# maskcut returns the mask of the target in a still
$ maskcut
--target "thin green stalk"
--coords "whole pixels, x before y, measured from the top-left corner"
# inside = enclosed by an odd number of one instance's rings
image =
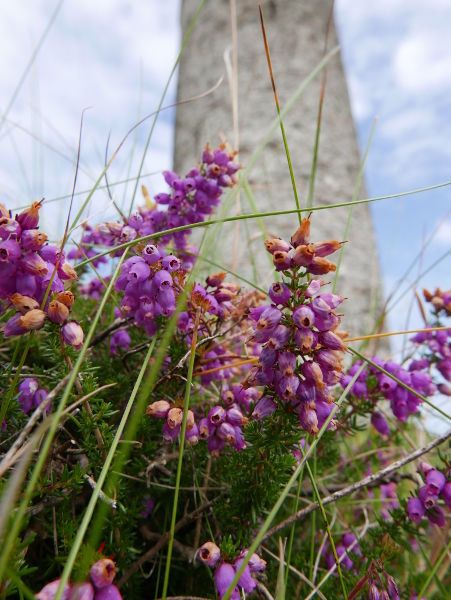
[[[295,531],[295,523],[293,523],[291,528],[288,546],[286,562],[285,584],[285,588],[287,587],[290,568],[291,555],[294,537]],[[298,485],[297,489],[295,502],[294,509],[293,513],[295,514],[298,510],[299,501],[300,493],[302,485],[303,474],[303,470],[301,470],[298,481]]]
[[[333,553],[335,560],[343,594],[345,600],[347,599],[347,593],[341,569],[341,565],[337,554],[335,545],[330,527],[328,521],[314,477],[311,471],[310,466],[307,461],[306,465],[313,489],[317,499],[323,518],[325,522],[327,532]]]
[[[115,272],[103,297],[98,310],[94,317],[89,331],[85,339],[84,345],[79,354],[71,374],[69,381],[53,418],[52,424],[40,450],[34,469],[29,479],[28,484],[22,496],[22,501],[15,515],[10,531],[3,544],[3,551],[0,558],[0,580],[1,580],[8,562],[9,556],[16,538],[19,533],[25,514],[26,509],[33,493],[51,445],[64,408],[66,404],[75,381],[84,359],[94,332],[112,289],[116,278],[120,270],[121,264],[125,260],[127,253],[124,253],[119,262]]]
[[[177,469],[175,489],[169,541],[168,542],[168,549],[166,562],[165,575],[163,587],[162,600],[166,600],[174,539],[177,514],[178,498],[179,493],[184,450],[186,427],[190,398],[192,377],[196,355],[195,351],[197,340],[197,335],[201,309],[199,307],[197,310],[192,339],[191,352],[187,376],[186,390],[185,395],[183,409],[183,417],[180,438],[180,445]]]
[[[170,74],[162,94],[158,108],[150,130],[144,150],[134,190],[130,204],[129,217],[130,217],[140,178],[145,159],[152,135],[156,124],[157,119],[170,83],[179,63],[186,44],[191,34],[201,10],[206,0],[201,0],[198,8],[191,22],[187,32],[184,38],[178,55]]]
[[[311,532],[310,555],[309,574],[309,578],[312,582],[313,578],[314,558],[315,539],[316,523],[316,512],[314,511],[311,516]],[[313,455],[314,473],[314,477],[316,477],[316,448]]]
[[[443,595],[444,599],[448,596],[447,592],[443,585],[443,584],[438,577],[436,573],[433,575],[435,583],[440,590]],[[419,548],[424,560],[427,564],[430,571],[432,571],[432,565],[426,553],[421,544],[419,544]]]
[[[293,485],[294,485],[308,459],[316,447],[334,416],[345,399],[349,391],[363,370],[364,366],[362,365],[352,379],[339,398],[330,414],[318,433],[317,437],[313,442],[288,482],[255,538],[249,548],[248,553],[244,559],[222,600],[229,600],[230,596],[239,580],[251,557],[256,551],[263,538],[284,502]]]
[[[299,201],[295,179],[291,159],[284,127],[280,108],[277,94],[270,56],[269,47],[267,40],[263,17],[261,6],[259,5],[260,14],[262,30],[270,77],[273,89],[274,97],[278,114],[279,115],[280,127],[283,139],[290,175],[293,191],[298,212],[299,224],[301,224],[301,214]]]
[[[423,586],[418,595],[418,598],[422,598],[431,582],[432,579],[451,548],[451,539],[438,559],[436,563],[430,572]]]
[[[2,401],[0,412],[0,423],[2,423],[11,400],[20,375],[31,345],[32,340],[34,336],[34,331],[31,331],[25,347],[23,352],[12,383],[7,397],[5,401]],[[19,344],[16,347],[13,359],[14,361],[17,354]],[[12,369],[12,362],[11,367]]]
[[[351,352],[393,380],[399,385],[404,388],[411,393],[433,408],[444,416],[449,420],[451,420],[451,416],[446,413],[436,406],[433,403],[397,378],[393,375],[366,357],[358,351],[351,347],[348,347],[349,351]]]
[[[79,268],[93,261],[117,251],[118,250],[132,246],[150,239],[156,239],[164,235],[201,227],[205,227],[226,222],[233,222],[237,220],[254,219],[261,217],[265,217],[285,215],[297,213],[303,211],[296,209],[286,209],[288,210],[273,211],[258,213],[253,213],[221,218],[182,226],[169,229],[144,236],[123,244],[118,245],[98,254],[94,257],[75,265],[75,268]],[[398,196],[409,195],[427,190],[431,188],[424,188],[417,190],[389,196],[385,196],[347,202],[314,207],[310,209],[311,212],[323,210],[335,209],[355,205],[379,201]],[[442,260],[451,253],[450,251],[432,265],[422,276],[427,272],[433,268]],[[451,182],[449,182],[436,187],[441,187],[445,185],[451,185]]]
[[[74,540],[61,577],[60,584],[54,600],[60,600],[63,589],[69,578],[79,550],[93,513],[101,490],[103,486],[116,451],[119,442],[143,378],[145,371],[147,367],[157,339],[156,334],[153,338],[130,397],[107,456],[101,471],[97,480],[97,484],[94,489],[82,520],[78,528],[77,534]]]
[[[371,144],[373,136],[377,122],[377,116],[374,120],[372,128],[365,152],[359,171],[350,209],[346,226],[343,238],[346,241],[352,217],[354,206],[360,187],[361,181],[363,176],[364,168]],[[332,293],[335,293],[341,263],[344,251],[345,245],[344,243],[341,248],[337,265],[333,286]]]
[[[17,586],[20,595],[24,595],[30,600],[35,600],[36,597],[33,591],[31,590],[24,584],[19,576],[13,569],[7,568],[7,577],[13,581]]]

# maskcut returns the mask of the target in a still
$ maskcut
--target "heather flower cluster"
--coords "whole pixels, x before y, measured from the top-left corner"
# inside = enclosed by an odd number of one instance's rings
[[[371,403],[371,423],[381,435],[389,435],[390,431],[385,417],[377,409],[377,400],[384,399],[389,401],[392,412],[399,422],[407,421],[408,415],[418,413],[421,402],[420,398],[388,376],[372,366],[366,366],[362,371],[351,388],[350,393]],[[393,361],[384,361],[377,357],[371,357],[373,362],[398,379],[404,384],[419,394],[426,397],[432,396],[436,392],[436,387],[427,371],[429,365],[428,361],[416,360],[412,361],[407,370]],[[343,375],[340,382],[343,388],[347,387],[362,365],[362,361],[356,361],[348,371],[346,375]]]
[[[198,556],[203,563],[213,568],[216,587],[219,599],[223,597],[232,582],[248,551],[244,550],[229,564],[218,546],[211,542],[207,542],[198,550]],[[249,594],[257,587],[257,582],[252,575],[265,570],[266,562],[256,554],[253,554],[230,596],[231,600],[241,600],[240,588]]]
[[[336,552],[339,560],[341,559],[341,563],[346,569],[350,570],[354,565],[348,553],[352,552],[362,557],[362,553],[356,537],[353,533],[346,533],[341,536],[339,543],[335,545]],[[327,570],[333,569],[335,565],[335,558],[331,549],[325,546],[323,553],[326,559]]]
[[[451,473],[448,472],[447,476],[427,463],[423,461],[420,466],[422,474],[425,480],[425,484],[418,489],[418,497],[410,497],[407,504],[407,510],[409,518],[416,523],[420,523],[423,518],[427,517],[431,524],[435,524],[442,528],[446,526],[445,517],[443,510],[438,504],[441,499],[447,507],[451,509]]]
[[[334,310],[344,301],[343,297],[332,293],[318,294],[323,283],[320,278],[304,283],[300,281],[309,274],[324,274],[335,269],[335,264],[324,258],[340,248],[342,244],[336,240],[310,243],[310,218],[304,218],[301,225],[292,237],[291,245],[279,239],[266,240],[265,247],[272,255],[276,270],[283,271],[287,281],[273,283],[268,293],[273,304],[269,306],[260,306],[251,310],[249,316],[255,323],[249,339],[263,345],[257,364],[251,370],[243,383],[244,388],[251,386],[265,386],[264,396],[255,408],[255,418],[264,418],[277,408],[276,398],[284,405],[291,405],[297,411],[300,425],[310,434],[316,434],[329,416],[333,408],[333,398],[329,387],[339,383],[343,369],[342,360],[346,347],[337,328],[341,318]],[[336,423],[332,420],[328,427],[333,430]]]
[[[123,600],[118,588],[113,583],[116,573],[115,563],[110,558],[102,558],[93,564],[90,570],[90,580],[72,584],[69,582],[65,584],[61,598],[63,600]],[[60,584],[60,578],[46,585],[35,597],[39,600],[53,600]]]
[[[61,326],[61,334],[64,341],[76,349],[81,349],[83,342],[83,330],[77,322],[69,319],[74,300],[73,292],[65,289],[64,281],[70,282],[78,278],[70,263],[65,260],[65,252],[58,247],[47,243],[48,236],[38,230],[39,212],[43,201],[33,203],[31,207],[25,210],[12,219],[12,215],[4,206],[0,204],[0,299],[7,301],[7,305],[17,311],[3,326],[3,338],[22,335],[30,331],[42,329],[47,319]],[[51,296],[45,298],[49,287]]]
[[[48,391],[41,387],[37,379],[35,378],[25,378],[19,386],[19,395],[18,402],[24,414],[26,414],[33,408],[38,408],[42,402],[48,397]],[[47,412],[51,409],[49,404],[46,408]]]

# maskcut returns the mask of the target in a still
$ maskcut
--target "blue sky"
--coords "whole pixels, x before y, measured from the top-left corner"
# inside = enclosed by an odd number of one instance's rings
[[[110,153],[138,117],[154,111],[177,54],[180,41],[179,0],[79,0],[75,3],[66,0],[27,79],[24,83],[0,133],[0,197],[11,207],[21,206],[42,195],[51,198],[71,192],[81,111],[91,105],[85,115],[79,190],[88,189],[101,170],[108,133],[111,129]],[[369,195],[378,196],[433,185],[451,179],[451,4],[444,0],[337,0],[335,13],[352,106],[361,148],[365,147],[375,115],[378,122],[365,173]],[[421,257],[421,269],[425,269],[446,252],[451,242],[450,187],[433,192],[381,202],[372,206],[386,293],[396,286],[412,259],[420,252],[425,240],[445,217],[440,231]],[[3,59],[0,74],[0,110],[4,110],[57,3],[41,0],[23,0],[19,3],[2,3],[0,25],[0,46]],[[161,114],[144,166],[144,173],[159,171],[171,165],[173,134],[173,110]],[[135,138],[133,133],[111,170],[110,182],[136,174],[149,128],[148,124],[138,130],[133,158],[131,154]],[[43,216],[56,235],[66,213],[68,200],[47,205]],[[427,285],[449,287],[450,257],[423,280]],[[404,329],[410,300],[406,297],[392,312],[391,326]],[[103,191],[98,192],[90,208],[91,216],[106,207],[110,201]],[[162,187],[160,174],[144,180],[153,193]],[[175,101],[175,80],[168,91],[167,102]],[[117,187],[116,200],[122,205],[125,187]],[[421,324],[415,306],[410,324]],[[416,278],[420,270],[416,264],[408,278]],[[128,184],[127,199],[134,185]]]

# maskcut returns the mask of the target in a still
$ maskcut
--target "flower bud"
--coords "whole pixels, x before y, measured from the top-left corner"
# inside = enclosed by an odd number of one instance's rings
[[[108,558],[103,558],[98,561],[91,567],[90,571],[90,575],[93,583],[96,588],[100,589],[110,585],[114,579],[116,574],[114,562]],[[97,592],[96,595],[97,598]]]
[[[24,250],[39,251],[48,239],[47,235],[35,229],[23,231],[21,237],[21,245]]]
[[[380,594],[378,589],[375,583],[371,583],[369,587],[368,594],[368,600],[380,600]]]
[[[229,564],[224,562],[217,568],[214,575],[215,579],[216,588],[220,599],[224,596],[226,592],[233,580],[235,576],[235,570],[233,566]],[[236,586],[231,594],[231,598],[240,598],[239,588]]]
[[[252,414],[252,419],[256,420],[260,420],[269,416],[274,413],[277,409],[277,404],[272,397],[268,396],[263,396],[260,400],[256,406]]]
[[[284,271],[291,268],[292,260],[288,253],[283,251],[275,251],[273,255],[273,263],[277,271]]]
[[[229,408],[226,413],[226,421],[234,426],[244,426],[248,424],[248,418],[242,414],[240,410],[236,408]]]
[[[65,343],[71,346],[76,350],[80,350],[83,345],[84,335],[83,331],[81,327],[77,321],[71,321],[64,324],[61,331],[63,339]]]
[[[4,338],[8,338],[14,336],[22,335],[28,332],[28,330],[20,326],[18,322],[21,317],[21,313],[17,313],[8,320],[5,324],[2,329]]]
[[[200,560],[205,564],[212,567],[217,563],[220,557],[221,552],[218,546],[211,542],[207,542],[199,549],[198,554]]]
[[[222,284],[226,277],[226,273],[222,271],[213,274],[208,277],[207,276],[206,282],[208,286],[213,287],[218,287]]]
[[[330,272],[336,272],[336,265],[330,261],[325,258],[316,257],[310,262],[307,271],[314,275],[322,275],[326,274]]]
[[[300,226],[293,235],[291,239],[291,242],[294,248],[296,248],[300,245],[305,245],[309,244],[310,234],[310,218],[303,218]]]
[[[309,434],[313,435],[318,433],[318,421],[316,411],[312,409],[308,408],[302,408],[299,412],[299,421],[302,428],[306,430]]]
[[[194,425],[195,425],[194,414],[192,410],[188,410],[187,413],[186,429],[189,431],[193,429]]]
[[[60,324],[65,322],[69,316],[70,312],[68,307],[58,301],[54,300],[49,305],[48,312],[48,316],[51,321]]]
[[[280,239],[269,239],[265,240],[265,247],[267,251],[271,254],[273,254],[277,251],[288,253],[291,249],[290,244],[279,238]]]
[[[375,429],[382,435],[389,435],[390,431],[387,423],[385,419],[382,415],[382,414],[377,411],[373,413],[371,418],[371,422]]]
[[[41,591],[34,596],[39,600],[53,600],[55,596],[58,589],[60,582],[60,578],[43,587]],[[63,591],[61,595],[61,600],[68,600],[71,593],[70,583],[66,583],[63,588]]]
[[[62,280],[77,280],[78,276],[75,270],[69,262],[65,261],[65,262],[59,264],[58,270],[58,274]]]
[[[446,479],[444,475],[439,471],[435,469],[431,469],[426,475],[426,483],[428,488],[428,492],[432,495],[439,495],[446,483]]]
[[[339,336],[335,333],[331,331],[327,331],[318,333],[318,340],[321,345],[331,350],[344,352],[348,349],[346,345]]]
[[[95,600],[123,600],[119,590],[115,585],[111,584],[100,589],[96,591],[95,596]]]
[[[318,242],[313,244],[315,249],[315,256],[320,257],[325,257],[333,253],[342,247],[342,243],[337,240],[324,240],[326,241]]]
[[[305,362],[302,366],[302,373],[307,380],[316,383],[317,388],[321,390],[325,388],[325,384],[323,381],[323,375],[321,370],[319,366],[316,362],[311,361]]]
[[[168,426],[172,429],[173,429],[180,425],[182,421],[183,417],[183,410],[179,408],[174,408],[170,409],[167,416],[167,420]]]
[[[409,498],[407,505],[407,510],[409,518],[416,523],[420,522],[424,516],[426,511],[424,506],[421,500],[417,497]]]
[[[0,239],[6,239],[11,236],[19,237],[21,233],[21,229],[20,225],[17,221],[7,217],[2,217],[0,220]]]
[[[30,208],[26,209],[18,215],[17,214],[16,219],[20,225],[23,230],[36,229],[39,221],[39,211],[42,206],[43,199],[39,202],[34,202]]]
[[[39,330],[44,326],[45,322],[46,315],[42,310],[38,309],[32,309],[18,319],[18,326],[22,327],[28,331],[31,330]]]
[[[18,293],[14,293],[10,298],[11,302],[15,308],[17,310],[24,314],[34,309],[38,309],[40,305],[35,299],[22,295]]]
[[[75,300],[75,296],[74,295],[71,291],[67,290],[56,295],[55,300],[69,308],[73,306]]]
[[[312,243],[308,245],[301,245],[297,247],[294,253],[292,258],[296,265],[304,267],[308,267],[312,261],[315,255],[315,249]]]
[[[214,160],[214,155],[208,143],[207,142],[205,149],[202,154],[202,162],[206,164],[212,164]]]

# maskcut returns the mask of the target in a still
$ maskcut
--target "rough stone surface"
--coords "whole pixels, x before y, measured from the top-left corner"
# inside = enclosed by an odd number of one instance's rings
[[[207,139],[218,145],[223,134],[232,147],[234,142],[231,94],[224,57],[232,41],[230,0],[208,0],[203,8],[181,59],[178,87],[178,100],[195,96],[212,87],[223,73],[226,77],[220,88],[206,98],[177,107],[174,169],[182,175],[192,166],[193,157],[199,157]],[[279,99],[282,109],[298,87],[323,57],[325,33],[330,7],[330,0],[261,0]],[[337,54],[328,67],[313,206],[345,202],[352,200],[360,165],[360,160],[341,59]],[[239,160],[245,166],[267,131],[276,111],[263,44],[257,0],[237,0]],[[336,290],[349,299],[343,306],[346,315],[343,323],[353,336],[369,329],[368,316],[373,309],[379,286],[378,263],[369,205],[357,205],[354,210]],[[317,76],[284,120],[301,207],[306,207],[316,129],[321,76]],[[279,128],[249,177],[259,212],[295,208],[287,161]],[[216,239],[217,260],[251,278],[255,272],[251,266],[245,225],[240,223],[238,251],[234,258],[235,224],[224,225],[220,238]],[[343,238],[349,211],[346,207],[315,212],[312,217],[312,240]],[[259,281],[264,287],[274,279],[268,268],[268,259],[263,246],[263,236],[256,222],[247,221]],[[266,218],[264,222],[267,234],[288,240],[297,226],[296,214]],[[185,33],[199,5],[199,0],[183,0],[182,25]],[[253,212],[245,195],[240,192],[241,212]],[[332,24],[328,47],[333,48],[338,42],[335,29]],[[364,198],[366,193],[362,182],[359,198]],[[325,280],[334,280],[331,273]]]

